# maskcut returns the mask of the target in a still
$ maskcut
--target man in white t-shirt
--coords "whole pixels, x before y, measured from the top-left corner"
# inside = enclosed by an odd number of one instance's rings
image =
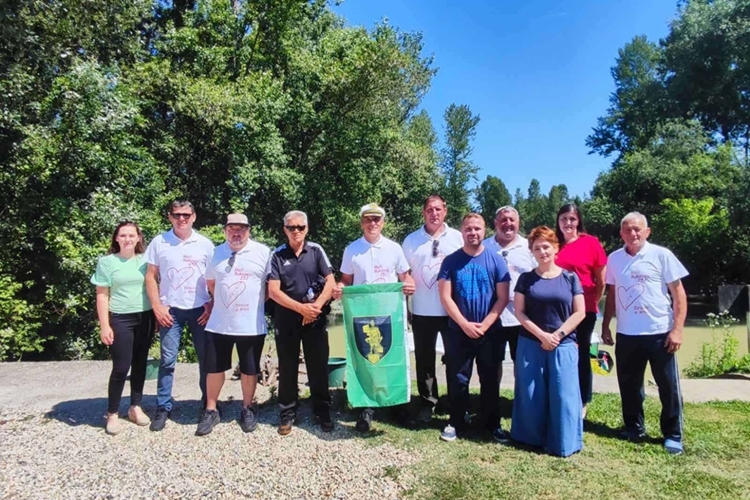
[[[271,250],[263,244],[250,240],[250,226],[245,214],[229,214],[224,230],[227,242],[216,248],[213,258],[206,272],[207,285],[214,300],[214,306],[206,326],[205,357],[205,367],[207,374],[207,402],[205,410],[196,431],[197,436],[207,435],[220,420],[216,404],[225,380],[225,372],[232,367],[232,351],[235,346],[238,352],[243,403],[239,422],[243,432],[253,432],[257,426],[256,412],[252,405],[260,369],[260,360],[267,328],[264,312],[268,266]]]
[[[399,281],[404,282],[403,291],[405,295],[412,295],[415,290],[414,280],[409,274],[409,265],[405,257],[401,245],[381,235],[384,224],[385,211],[375,203],[371,203],[362,207],[360,211],[360,222],[364,236],[352,243],[345,248],[341,266],[341,280],[333,291],[333,299],[341,299],[343,286],[380,283],[395,283]],[[369,431],[374,412],[372,408],[365,408],[361,413],[354,428],[361,433]]]
[[[196,219],[195,209],[189,201],[175,201],[170,205],[169,218],[173,229],[157,236],[150,243],[146,251],[148,267],[145,279],[147,293],[160,328],[160,362],[157,389],[157,410],[149,428],[153,431],[162,431],[173,406],[172,392],[174,374],[183,328],[188,325],[199,363],[201,392],[203,405],[206,398],[206,377],[203,360],[204,329],[210,315],[212,306],[204,275],[213,254],[214,247],[211,241],[194,230],[193,225]]]
[[[520,323],[515,316],[514,297],[514,291],[518,279],[521,274],[533,270],[537,264],[529,248],[528,241],[518,234],[520,227],[520,217],[516,209],[511,206],[504,206],[497,209],[494,221],[495,235],[483,241],[483,245],[491,251],[495,252],[505,260],[511,277],[509,301],[500,318],[501,326],[499,334],[500,363],[498,373],[498,381],[502,378],[502,364],[505,359],[506,345],[509,346],[511,358],[515,364],[518,340],[520,329]]]
[[[406,237],[402,246],[407,261],[411,269],[411,273],[415,283],[415,291],[411,300],[412,318],[411,322],[414,338],[417,384],[422,405],[417,417],[418,423],[428,423],[431,419],[439,397],[436,373],[436,342],[438,333],[445,336],[448,325],[448,316],[440,301],[437,282],[440,265],[444,258],[463,246],[463,239],[461,232],[449,227],[444,221],[447,214],[446,201],[439,195],[435,194],[428,197],[423,204],[424,225]]]
[[[675,354],[680,347],[687,310],[686,294],[681,281],[689,273],[669,249],[646,242],[650,232],[646,217],[638,212],[631,212],[622,219],[620,234],[626,246],[610,254],[607,262],[606,281],[608,289],[602,329],[602,340],[612,346],[613,340],[609,324],[616,311],[617,321],[617,343],[615,352],[618,381],[621,396],[624,427],[621,437],[631,440],[641,440],[646,434],[643,409],[644,393],[644,375],[647,363],[651,365],[652,374],[658,387],[662,408],[660,423],[666,451],[671,454],[681,454],[683,450],[682,437],[682,401],[679,378],[679,371]]]

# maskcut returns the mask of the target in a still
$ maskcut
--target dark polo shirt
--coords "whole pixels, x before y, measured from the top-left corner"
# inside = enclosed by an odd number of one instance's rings
[[[329,260],[321,245],[306,241],[299,256],[286,244],[277,248],[272,255],[268,280],[280,280],[280,290],[297,302],[301,302],[315,280],[319,277],[326,277],[334,272]],[[275,323],[277,327],[301,324],[302,316],[291,310],[276,304]],[[326,318],[321,318],[324,326]],[[316,326],[320,321],[315,321]]]

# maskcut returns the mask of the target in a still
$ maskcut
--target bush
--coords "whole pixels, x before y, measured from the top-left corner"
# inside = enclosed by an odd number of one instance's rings
[[[726,310],[718,314],[709,313],[705,321],[708,327],[714,332],[712,342],[703,344],[700,356],[690,364],[685,371],[685,375],[691,378],[702,378],[731,373],[750,373],[750,353],[741,358],[738,357],[739,342],[733,334],[733,328],[740,323],[738,319],[731,316]],[[721,340],[717,338],[719,331],[722,335]]]

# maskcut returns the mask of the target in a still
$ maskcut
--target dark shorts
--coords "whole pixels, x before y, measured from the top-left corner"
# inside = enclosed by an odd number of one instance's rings
[[[500,360],[505,361],[506,345],[507,343],[510,348],[511,359],[515,362],[519,335],[521,327],[519,326],[512,326],[508,327],[502,326],[498,329],[498,337],[499,339],[498,344],[500,351]]]
[[[221,373],[232,368],[232,350],[236,344],[239,360],[240,372],[245,375],[257,375],[260,370],[260,360],[266,335],[248,336],[227,335],[206,331],[205,340],[204,367],[206,373]]]

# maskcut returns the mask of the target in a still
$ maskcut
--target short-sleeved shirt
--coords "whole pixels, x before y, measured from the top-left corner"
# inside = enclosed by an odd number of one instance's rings
[[[206,280],[215,280],[214,293],[214,304],[210,317],[205,330],[221,334],[240,336],[253,336],[266,334],[267,328],[264,312],[268,266],[271,250],[263,244],[249,240],[243,249],[235,252],[225,243],[216,248],[211,262],[206,272]]]
[[[331,264],[323,248],[315,243],[305,241],[299,257],[289,245],[285,244],[277,248],[271,256],[268,280],[279,280],[281,291],[295,301],[301,302],[317,279],[329,276],[333,272]],[[277,304],[275,311],[275,318],[276,324],[292,321],[299,322],[302,318],[300,314]]]
[[[423,226],[406,237],[402,246],[406,259],[412,271],[413,278],[415,282],[415,292],[412,297],[412,314],[423,316],[443,316],[447,315],[441,303],[437,283],[440,266],[445,257],[463,247],[463,238],[460,232],[444,224],[444,229],[436,239],[429,235]],[[432,251],[437,240],[437,247]]]
[[[353,284],[398,283],[398,274],[407,272],[410,268],[400,245],[382,235],[377,242],[371,244],[363,237],[353,242],[347,246],[344,252],[340,271],[345,274],[353,275]]]
[[[463,317],[470,322],[482,322],[489,313],[497,300],[496,284],[510,281],[510,275],[503,259],[495,253],[486,249],[478,256],[471,256],[461,249],[446,257],[441,264],[439,279],[444,279],[451,282],[452,297]],[[453,329],[459,329],[458,325],[450,317],[448,326]]]
[[[559,329],[571,315],[573,311],[573,298],[584,293],[578,276],[574,272],[564,270],[555,278],[543,278],[534,271],[523,273],[519,278],[514,291],[524,295],[524,313],[535,325],[545,332],[551,333]],[[541,342],[537,337],[522,327],[520,334],[525,337],[536,342]],[[576,332],[567,332],[563,342],[576,342]]]
[[[214,248],[212,242],[195,231],[184,241],[175,235],[174,231],[170,230],[155,237],[150,243],[146,252],[147,263],[159,267],[160,279],[159,291],[161,303],[166,306],[184,310],[197,308],[210,301],[204,275],[207,267],[211,261]]]
[[[576,240],[563,246],[557,255],[555,261],[558,266],[569,271],[576,273],[580,280],[584,293],[585,308],[586,312],[599,312],[596,296],[595,269],[603,267],[607,264],[607,257],[601,244],[596,237],[586,234],[580,234]]]
[[[629,255],[624,248],[618,249],[609,256],[606,274],[606,284],[615,286],[616,300],[617,332],[626,335],[643,335],[662,334],[671,331],[674,325],[674,316],[671,299],[668,293],[668,284],[686,277],[689,273],[669,249],[646,242],[635,256]]]
[[[494,236],[490,238],[485,239],[483,243],[485,247],[503,257],[508,268],[511,277],[510,286],[510,295],[508,305],[503,311],[500,318],[502,326],[509,327],[521,325],[515,315],[514,295],[513,291],[517,282],[519,276],[523,273],[533,270],[537,264],[529,248],[527,240],[519,235],[517,235],[514,241],[505,247],[501,246]]]
[[[125,314],[147,311],[152,309],[145,288],[145,276],[147,268],[147,263],[144,255],[138,254],[128,259],[111,254],[99,259],[95,272],[91,279],[91,283],[97,286],[109,288],[109,310],[114,313]]]

